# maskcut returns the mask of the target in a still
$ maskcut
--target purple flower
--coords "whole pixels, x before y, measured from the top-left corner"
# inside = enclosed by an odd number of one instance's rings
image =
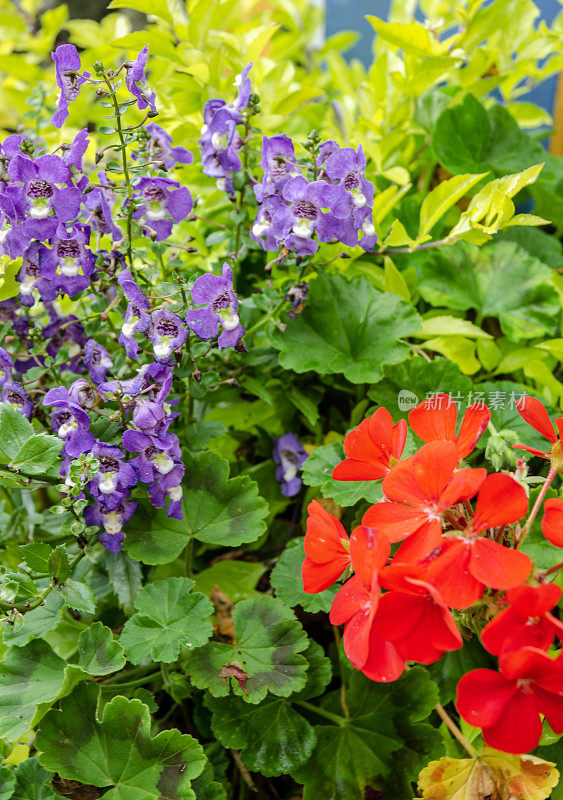
[[[133,336],[135,331],[146,332],[150,324],[151,317],[147,312],[150,304],[147,298],[133,279],[130,270],[124,270],[119,274],[118,281],[128,302],[124,320],[118,341],[124,347],[129,358],[136,358],[138,351],[138,345]]]
[[[34,291],[37,290],[43,302],[55,300],[58,294],[53,282],[55,274],[55,269],[51,262],[50,266],[44,262],[49,253],[48,249],[37,241],[33,241],[23,255],[21,268],[18,273],[18,280],[20,285],[19,294],[19,299],[23,306],[32,307],[35,303]]]
[[[71,179],[71,173],[69,168],[60,157],[53,155],[41,155],[35,162],[20,153],[12,159],[8,168],[9,173],[12,180],[23,184],[27,215],[34,221],[45,221],[53,208],[59,222],[65,223],[73,220],[78,216],[82,196],[80,191],[74,187],[60,188],[56,184],[67,184]],[[51,234],[49,229],[44,230],[36,226],[29,230],[32,236],[39,239],[48,238]]]
[[[300,174],[296,162],[293,142],[286,134],[279,134],[271,137],[263,136],[261,165],[264,170],[263,183],[254,187],[255,193],[259,202],[273,192],[280,192],[289,178]]]
[[[134,468],[130,462],[125,461],[125,453],[116,445],[112,445],[101,442],[96,442],[91,451],[99,463],[98,473],[88,485],[88,489],[94,498],[109,510],[115,510],[123,500],[129,498],[129,489],[137,484],[137,476]]]
[[[286,237],[290,235],[293,222],[293,216],[289,208],[277,194],[271,194],[259,205],[256,218],[249,234],[251,238],[259,243],[267,251],[278,250]]]
[[[150,138],[146,144],[146,154],[151,161],[157,161],[161,162],[167,170],[172,168],[176,163],[191,164],[193,161],[193,154],[183,147],[172,145],[172,136],[155,123],[151,123],[146,126],[145,131],[149,134]],[[137,152],[134,156],[138,159],[140,154]]]
[[[4,348],[0,347],[0,386],[2,386],[10,379],[14,369],[14,363],[11,356]]]
[[[191,211],[194,205],[188,187],[177,188],[179,183],[168,178],[142,177],[135,187],[135,195],[140,203],[132,216],[136,219],[145,218],[145,225],[155,231],[157,241],[161,241],[169,236],[172,229],[172,222],[177,223],[184,219]]]
[[[65,442],[62,454],[75,458],[84,453],[91,451],[96,442],[95,438],[88,430],[90,423],[90,419],[86,411],[73,401],[66,387],[62,386],[49,390],[43,399],[42,404],[46,406],[53,406],[56,410],[50,414],[51,425],[57,436]]]
[[[172,312],[165,309],[159,309],[153,312],[148,332],[148,337],[153,343],[154,355],[156,360],[164,363],[168,362],[173,352],[184,344],[187,338],[188,334],[180,318]]]
[[[311,254],[317,251],[319,245],[310,238],[315,232],[321,241],[330,241],[338,236],[339,220],[349,216],[350,209],[348,195],[339,187],[333,186],[322,180],[308,183],[305,178],[299,176],[288,180],[283,190],[283,198],[290,203],[290,210],[293,217],[292,231],[290,236],[286,239],[285,244],[289,249],[294,249],[298,255]],[[328,212],[324,211],[328,207]]]
[[[166,433],[158,437],[133,430],[125,430],[122,439],[123,447],[130,452],[135,452],[140,454],[129,462],[135,467],[140,480],[146,483],[151,483],[158,478],[169,474],[180,464],[181,453],[177,438],[174,434]]]
[[[297,477],[297,473],[301,468],[308,456],[298,438],[293,433],[286,433],[274,441],[273,454],[274,461],[279,465],[276,471],[276,479],[282,484],[281,489],[283,495],[290,497],[295,496],[299,491],[302,484],[301,478]]]
[[[45,255],[40,264],[40,270],[46,274],[54,274],[53,284],[56,289],[71,297],[90,286],[90,278],[94,270],[94,257],[91,251],[87,246],[90,238],[90,227],[80,223],[75,223],[69,231],[64,225],[60,224],[57,228],[56,233],[52,239],[52,248]]]
[[[187,310],[186,319],[187,323],[200,339],[212,339],[217,335],[220,325],[223,329],[218,340],[219,349],[236,346],[245,332],[238,314],[238,300],[233,288],[233,280],[232,271],[228,264],[223,263],[222,277],[210,274],[204,275],[197,279],[191,289],[191,296],[194,303],[198,305],[206,304],[204,308]]]
[[[235,110],[240,112],[245,110],[247,107],[249,102],[251,91],[251,82],[248,76],[248,74],[254,62],[249,62],[244,68],[241,73],[237,74],[235,78],[234,85],[238,90],[237,96],[231,105]]]
[[[0,402],[7,404],[18,411],[29,419],[33,409],[33,404],[29,399],[28,395],[23,388],[10,379],[3,383],[0,395]]]
[[[60,129],[68,117],[68,105],[78,97],[81,86],[85,81],[85,77],[89,77],[89,73],[84,73],[84,77],[80,77],[81,64],[79,55],[75,46],[71,44],[62,44],[57,47],[55,51],[51,53],[52,58],[55,63],[56,73],[56,81],[60,91],[57,110],[53,116],[51,122],[56,127]]]
[[[0,254],[5,255],[12,259],[20,257],[29,243],[30,238],[22,224],[25,218],[25,203],[21,189],[11,186],[0,193]]]
[[[157,477],[153,483],[148,487],[148,492],[152,505],[158,508],[164,508],[166,505],[166,497],[170,499],[167,509],[167,516],[172,517],[179,520],[183,519],[182,506],[183,492],[181,484],[185,469],[181,463],[177,463],[173,469],[167,475]]]
[[[363,234],[359,242],[360,246],[367,252],[372,252],[378,239],[373,222],[373,210],[371,206],[366,206],[360,209],[355,209],[353,213],[354,221],[357,226],[359,231]]]
[[[96,391],[85,379],[78,379],[71,384],[68,392],[69,400],[73,403],[85,409],[90,409],[94,407],[96,400]]]
[[[82,172],[82,159],[88,147],[89,143],[88,132],[87,128],[83,128],[75,137],[71,143],[63,143],[60,148],[62,153],[61,158],[68,167],[74,167],[78,172]]]
[[[144,70],[146,65],[148,53],[148,44],[139,53],[134,61],[127,61],[123,63],[126,70],[126,85],[132,95],[136,98],[138,107],[141,111],[149,106],[149,115],[155,115],[158,113],[155,105],[156,93],[150,91],[146,84],[146,78]]]
[[[320,168],[324,167],[329,156],[333,153],[339,150],[339,146],[335,140],[328,140],[320,145],[319,155],[316,161],[317,166]]]
[[[114,365],[107,350],[93,339],[89,339],[86,343],[85,348],[85,353],[84,364],[87,370],[89,370],[92,381],[97,384],[104,382],[106,377],[106,372]]]
[[[365,179],[366,157],[360,144],[355,152],[353,148],[343,148],[331,153],[326,162],[326,174],[332,182],[339,185],[350,194],[354,207],[362,208],[373,201],[374,191],[373,184]]]
[[[112,553],[116,553],[120,551],[125,537],[124,528],[133,515],[137,507],[137,503],[123,500],[113,511],[106,508],[98,502],[92,506],[87,506],[84,510],[84,519],[88,525],[104,527],[104,533],[100,535],[100,541],[105,548]]]
[[[71,315],[60,317],[49,308],[49,313],[52,320],[43,330],[44,337],[47,341],[46,353],[54,358],[62,347],[68,347],[71,358],[70,362],[61,366],[61,369],[68,369],[73,372],[79,374],[84,372],[83,359],[83,350],[86,340],[83,327],[75,316]]]
[[[113,221],[111,209],[108,199],[112,194],[110,191],[97,187],[84,195],[84,206],[86,210],[90,212],[87,218],[87,223],[91,225],[98,233],[111,235],[113,240],[116,241],[123,237],[120,229]]]

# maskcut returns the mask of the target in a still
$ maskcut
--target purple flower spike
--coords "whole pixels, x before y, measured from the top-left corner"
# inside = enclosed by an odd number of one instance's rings
[[[333,186],[322,180],[308,183],[305,178],[299,176],[288,180],[283,190],[283,198],[291,204],[291,212],[293,216],[292,232],[285,243],[288,248],[294,249],[298,255],[311,254],[317,251],[319,245],[310,238],[315,231],[320,241],[330,241],[338,237],[340,221],[350,215],[350,203],[348,195],[341,187]],[[329,208],[331,212],[324,212],[325,208]]]
[[[51,53],[52,58],[55,63],[56,73],[56,81],[60,91],[57,110],[53,116],[50,123],[60,129],[68,117],[68,105],[78,97],[81,85],[85,82],[85,78],[78,74],[81,70],[81,63],[76,47],[71,44],[62,44],[57,47],[55,51]],[[89,73],[84,73],[85,77],[89,77]]]
[[[213,338],[217,335],[220,325],[223,329],[218,340],[219,349],[236,346],[244,334],[245,330],[238,315],[238,300],[233,288],[232,269],[224,262],[222,277],[210,274],[204,275],[197,279],[191,290],[191,296],[194,303],[198,305],[206,304],[204,308],[188,310],[186,317],[187,324],[200,339],[208,340]]]
[[[138,108],[142,110],[148,107],[152,116],[158,113],[155,105],[156,93],[150,91],[146,84],[146,78],[144,70],[146,65],[148,53],[148,44],[139,53],[135,61],[127,61],[123,64],[126,70],[126,86],[137,101]]]
[[[135,331],[146,332],[150,324],[151,318],[147,311],[149,307],[149,301],[138,285],[134,282],[130,270],[125,270],[118,276],[118,281],[128,302],[125,318],[118,341],[124,347],[129,358],[136,358],[138,351],[138,345],[134,338]]]
[[[37,290],[43,302],[56,300],[58,293],[53,283],[55,272],[54,265],[45,263],[45,257],[50,254],[45,246],[36,241],[32,241],[30,246],[23,255],[21,267],[18,274],[18,279],[20,284],[19,299],[23,306],[32,307],[35,303],[34,291]]]
[[[82,159],[88,147],[89,143],[88,132],[87,128],[83,128],[75,137],[71,143],[64,143],[61,145],[62,159],[67,166],[76,168],[77,171],[82,172]]]
[[[184,147],[172,145],[172,137],[168,133],[155,123],[151,123],[144,128],[150,137],[146,147],[146,151],[151,160],[161,161],[166,169],[171,169],[176,163],[191,164],[193,161],[193,154]]]
[[[146,226],[152,229],[156,234],[156,240],[160,241],[168,237],[172,229],[172,224],[180,222],[190,213],[193,207],[192,197],[187,187],[178,188],[180,183],[167,178],[151,178],[145,177],[140,179],[135,188],[136,197],[142,202],[132,215],[136,219],[144,218]]]
[[[105,381],[107,371],[114,365],[106,349],[93,339],[89,339],[86,343],[85,348],[85,356],[84,361],[85,367],[89,370],[91,379],[95,384],[99,384]]]
[[[182,322],[181,318],[172,312],[165,309],[158,309],[152,313],[150,326],[148,332],[148,336],[153,343],[154,355],[156,360],[164,363],[168,362],[175,350],[181,347],[186,341],[188,334]]]
[[[273,460],[279,465],[276,471],[276,478],[281,484],[281,488],[282,494],[288,497],[294,497],[299,491],[302,484],[301,478],[297,477],[297,473],[301,468],[308,456],[298,438],[293,433],[287,433],[275,440],[273,450]]]
[[[249,62],[239,74],[235,78],[234,85],[238,90],[238,94],[232,104],[233,108],[240,112],[246,109],[249,102],[251,91],[251,82],[248,76],[248,74],[254,62]]]

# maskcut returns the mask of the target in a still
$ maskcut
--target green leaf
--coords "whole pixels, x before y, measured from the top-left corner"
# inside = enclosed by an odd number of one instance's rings
[[[409,348],[399,339],[420,330],[420,319],[412,307],[394,294],[378,293],[366,277],[357,277],[351,281],[342,276],[323,273],[312,282],[309,300],[303,313],[295,320],[288,323],[285,333],[276,332],[273,336],[273,344],[280,349],[280,362],[283,367],[299,373],[314,370],[320,374],[343,373],[352,383],[373,382],[382,377],[384,364],[399,363],[407,357]]]
[[[9,465],[14,469],[21,470],[26,473],[32,475],[43,473],[49,470],[57,460],[64,443],[58,437],[42,434],[37,434],[26,440]]]
[[[0,737],[12,741],[19,739],[31,726],[39,706],[46,703],[52,703],[58,696],[63,686],[65,662],[52,649],[48,643],[40,639],[35,639],[23,647],[9,648],[0,665]]]
[[[440,44],[433,39],[428,29],[417,22],[408,23],[388,22],[371,15],[365,16],[380,37],[393,46],[402,50],[406,53],[414,55],[434,55],[440,51]]]
[[[128,525],[125,547],[131,556],[148,564],[168,563],[178,557],[191,536],[206,543],[233,547],[256,540],[265,530],[264,518],[268,513],[268,506],[265,500],[258,496],[258,485],[246,475],[228,479],[229,467],[227,462],[214,452],[204,451],[194,456],[184,451],[183,457],[187,477],[184,489],[183,520],[175,520],[168,518],[163,510],[156,512],[145,506],[142,513],[137,513]]]
[[[173,577],[144,586],[134,603],[139,613],[134,614],[125,624],[120,638],[128,659],[135,665],[150,657],[155,661],[172,662],[177,658],[181,646],[192,648],[200,647],[207,642],[213,631],[212,625],[208,618],[214,611],[212,603],[202,594],[198,592],[190,594],[195,582],[187,578]]]
[[[195,578],[194,588],[198,591],[209,597],[215,585],[228,596],[231,601],[235,603],[245,598],[256,594],[255,587],[267,568],[260,562],[253,562],[233,560],[218,561],[208,568],[200,572]]]
[[[419,289],[424,299],[433,305],[458,310],[475,309],[481,317],[498,317],[503,332],[512,340],[516,341],[554,334],[557,328],[560,306],[556,290],[549,282],[551,275],[551,269],[513,242],[501,241],[492,243],[483,248],[461,243],[448,249],[448,255],[436,252],[430,257],[423,259],[420,269]]]
[[[225,747],[240,750],[241,761],[252,771],[259,772],[268,777],[285,774],[308,761],[316,744],[316,738],[312,725],[299,714],[288,701],[280,698],[269,697],[256,705],[244,702],[241,697],[218,698],[209,697],[206,702],[213,714],[211,725],[214,735]]]
[[[319,487],[324,497],[332,498],[338,505],[346,507],[356,504],[359,500],[364,499],[372,503],[381,499],[382,495],[381,483],[372,481],[337,481],[332,478],[332,471],[336,465],[346,457],[342,442],[334,442],[315,448],[304,463],[302,470],[303,482],[309,486]]]
[[[166,0],[111,0],[107,8],[112,9],[125,8],[132,9],[150,15],[154,15],[164,20],[172,26],[174,26],[173,18],[166,4]]]
[[[96,601],[93,593],[91,589],[83,583],[69,578],[60,588],[61,594],[67,606],[77,611],[88,614],[95,613],[96,607]]]
[[[431,316],[422,320],[422,324],[420,330],[413,336],[426,339],[430,337],[465,337],[489,339],[492,337],[473,323],[467,320],[451,316]]]
[[[91,624],[87,629],[82,632],[78,641],[78,665],[81,670],[93,676],[107,675],[121,669],[125,666],[126,661],[122,645],[114,639],[111,629],[105,626],[98,621]]]
[[[103,800],[160,800],[165,797],[169,800],[194,800],[195,796],[190,790],[190,781],[202,772],[205,762],[202,748],[195,739],[176,730],[166,730],[151,738],[149,709],[138,699],[130,700],[118,695],[105,705],[100,719],[95,715],[101,689],[94,683],[79,685],[70,696],[61,701],[60,710],[52,710],[42,721],[36,739],[40,763],[64,778],[104,788]]]
[[[425,197],[421,205],[420,216],[419,238],[430,232],[434,226],[448,210],[452,207],[474,187],[481,179],[485,177],[486,173],[468,174],[455,176],[442,182]]]
[[[52,552],[49,557],[49,563],[48,570],[55,582],[60,583],[64,582],[70,575],[70,566],[65,547],[62,545],[58,545]]]
[[[455,174],[464,173],[478,173],[482,171],[482,167],[485,162],[491,136],[491,126],[487,112],[481,103],[472,94],[467,94],[461,103],[451,108],[445,109],[439,117],[434,130],[432,140],[433,147],[440,162],[446,169]]]
[[[49,544],[40,542],[31,543],[19,546],[24,561],[28,568],[34,572],[41,573],[49,573],[49,558],[53,552],[53,548]]]
[[[302,688],[306,684],[307,661],[300,653],[308,647],[307,636],[291,610],[287,609],[278,599],[265,595],[240,601],[235,607],[233,615],[236,645],[213,641],[190,653],[185,670],[197,688],[208,688],[212,696],[223,697],[229,694],[230,687],[238,695],[253,703],[262,701],[268,692],[277,696],[286,697]],[[247,676],[244,689],[228,672],[232,666],[238,675],[241,669]]]
[[[44,769],[39,763],[37,758],[29,758],[17,765],[15,772],[16,785],[11,800],[53,800],[54,796],[53,790],[49,784],[54,774]]]
[[[7,767],[0,767],[0,800],[11,800],[12,797],[16,779],[14,770]]]
[[[386,794],[394,800],[412,800],[411,780],[415,779],[419,769],[433,756],[442,753],[441,734],[432,726],[422,721],[429,716],[438,700],[438,691],[424,668],[414,667],[392,684],[380,684],[370,681],[358,672],[352,673],[346,696],[349,718],[342,717],[342,724],[316,724],[314,728],[317,738],[317,745],[310,760],[302,767],[292,771],[292,778],[305,785],[303,800],[356,800],[363,797],[367,786],[376,778],[378,788],[388,783]],[[332,708],[338,709],[339,697],[335,693]]]
[[[299,605],[306,611],[310,613],[321,611],[329,612],[333,599],[339,587],[336,585],[322,592],[312,594],[306,593],[303,589],[301,570],[305,554],[303,546],[304,538],[297,538],[289,542],[272,572],[270,578],[271,584],[275,591],[277,597],[287,606],[292,607]]]
[[[134,602],[141,589],[141,568],[138,562],[132,560],[125,552],[121,551],[116,554],[111,554],[106,551],[106,565],[109,581],[117,597],[119,604],[126,612],[131,613]]]
[[[3,640],[5,644],[22,646],[28,643],[31,639],[44,636],[48,632],[54,629],[60,622],[64,606],[61,596],[56,592],[52,591],[46,598],[45,604],[25,613],[22,627],[16,630],[10,627],[3,627]]]
[[[8,404],[0,403],[0,448],[9,458],[13,458],[18,454],[24,443],[34,435],[34,431],[33,427],[24,416],[17,411]]]

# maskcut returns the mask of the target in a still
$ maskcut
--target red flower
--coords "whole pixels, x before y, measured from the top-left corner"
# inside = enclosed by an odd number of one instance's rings
[[[462,536],[449,536],[443,540],[438,555],[428,564],[428,579],[435,584],[450,607],[458,609],[467,608],[482,596],[486,586],[496,589],[509,589],[524,583],[531,571],[532,563],[528,555],[487,538],[477,536],[486,529],[515,522],[525,514],[528,503],[525,491],[521,485],[508,475],[499,473],[487,476],[479,492],[471,525]]]
[[[334,598],[330,613],[330,620],[333,625],[345,624],[343,642],[346,655],[355,668],[360,669],[366,664],[369,654],[369,642],[373,619],[378,607],[380,596],[378,577],[379,570],[386,564],[390,553],[390,543],[386,538],[375,531],[359,526],[353,530],[350,542],[352,561],[356,574],[343,585]]]
[[[333,515],[326,511],[318,501],[312,501],[307,508],[309,514],[304,544],[306,556],[302,566],[302,576],[304,592],[315,593],[325,590],[335,583],[349,565],[351,561],[348,536],[340,521]]]
[[[368,647],[368,658],[361,670],[369,679],[380,682],[390,682],[399,678],[404,670],[406,659],[399,653],[395,644],[383,638],[376,627],[377,613],[374,618],[374,623],[371,628]]]
[[[433,663],[441,657],[444,652],[459,649],[463,642],[450,611],[445,604],[438,590],[424,579],[424,570],[410,565],[391,565],[382,571],[380,577],[382,586],[390,590],[381,598],[374,624],[379,634],[385,639],[394,643],[400,655],[406,659],[425,664]]]
[[[561,588],[555,584],[549,583],[544,585],[534,586],[526,585],[517,587],[508,591],[506,596],[509,606],[496,615],[486,626],[481,633],[482,644],[491,654],[500,655],[529,646],[545,651],[551,644],[556,635],[563,642],[563,623],[548,613],[557,603],[561,595]]]
[[[542,532],[546,539],[553,544],[559,547],[563,547],[563,499],[557,498],[554,498],[544,501],[544,514],[541,525]]]
[[[385,477],[392,465],[401,458],[404,449],[407,433],[407,425],[406,420],[400,420],[395,426],[388,410],[381,406],[370,418],[366,419],[345,437],[344,446],[347,458],[335,466],[332,473],[333,479],[354,481],[363,480],[379,480]]]
[[[501,673],[488,669],[479,669],[471,671],[462,677],[458,683],[456,705],[461,716],[470,724],[482,728],[484,740],[489,746],[510,753],[527,753],[538,745],[542,732],[541,713],[545,716],[555,733],[563,733],[563,671],[560,659],[552,660],[544,651],[531,647],[525,647],[508,655],[500,661]]]
[[[561,436],[563,432],[563,417],[556,418],[555,423],[557,427],[557,433],[552,423],[545,407],[539,400],[533,397],[523,397],[517,401],[516,406],[522,418],[551,443],[552,447],[550,452],[542,451],[538,449],[519,444],[513,447],[523,449],[536,456],[542,457],[551,460],[554,458],[560,463],[562,455],[561,448]]]
[[[469,406],[464,414],[458,435],[455,433],[457,418],[457,406],[450,396],[445,394],[438,394],[423,401],[409,412],[409,422],[416,435],[426,443],[435,440],[444,440],[454,442],[457,446],[459,457],[463,458],[471,452],[487,427],[490,420],[491,413],[487,406],[482,403],[476,403]]]
[[[474,495],[486,476],[486,469],[456,469],[459,459],[457,447],[453,442],[434,441],[425,445],[413,456],[403,460],[394,466],[383,482],[384,495],[392,502],[380,502],[367,509],[361,524],[381,530],[393,543],[411,536],[410,540],[399,549],[399,561],[418,560],[440,545],[442,532],[441,521],[442,514],[451,506]]]

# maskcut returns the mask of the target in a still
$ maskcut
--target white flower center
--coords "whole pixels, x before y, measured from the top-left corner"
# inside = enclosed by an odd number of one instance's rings
[[[80,272],[80,265],[77,258],[71,257],[61,257],[59,264],[60,275],[61,274],[67,277],[73,277],[77,276]]]
[[[174,462],[165,452],[161,452],[156,454],[151,457],[151,460],[160,474],[165,475],[169,473],[174,467]]]
[[[129,320],[122,325],[122,331],[124,336],[128,338],[132,336],[136,328],[136,326],[140,321],[139,317],[132,316]]]
[[[173,502],[176,502],[181,500],[183,496],[183,491],[181,486],[175,486],[177,487],[172,487],[168,489],[168,495]]]
[[[99,490],[104,494],[109,494],[115,491],[117,485],[118,477],[118,472],[108,472],[104,473],[99,473]]]
[[[233,330],[240,324],[240,319],[237,313],[236,313],[230,308],[222,309],[217,311],[218,316],[220,317],[223,328],[228,331]]]
[[[58,430],[57,434],[59,438],[63,439],[77,429],[77,420],[73,417],[61,425]]]
[[[293,231],[298,237],[302,238],[306,238],[310,237],[313,231],[313,226],[312,221],[305,218],[298,218],[293,226]]]
[[[362,230],[366,236],[373,236],[375,233],[375,228],[371,220],[367,219],[363,222],[362,226]]]
[[[211,143],[213,147],[217,150],[223,149],[227,149],[228,145],[228,133],[218,134],[220,133],[214,133],[211,138]]]
[[[266,220],[262,220],[261,222],[256,221],[253,226],[252,229],[253,234],[258,237],[264,233],[270,228],[272,223]]]
[[[351,190],[352,199],[354,204],[357,208],[361,208],[365,206],[367,202],[367,199],[363,193],[358,189]]]
[[[172,343],[173,337],[160,336],[154,344],[154,353],[157,358],[166,358],[170,356],[173,351],[173,347]]]
[[[122,514],[116,511],[106,513],[102,513],[101,517],[103,526],[108,534],[117,534],[121,532],[123,524],[122,518]]]

